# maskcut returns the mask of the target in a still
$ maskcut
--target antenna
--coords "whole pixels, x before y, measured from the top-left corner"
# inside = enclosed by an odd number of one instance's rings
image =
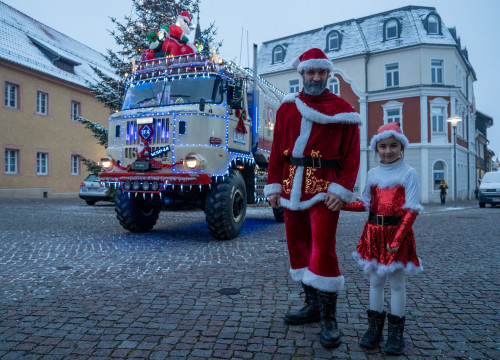
[[[242,29],[240,44],[240,51],[239,64],[241,67],[241,62],[242,50],[243,34],[243,26]]]

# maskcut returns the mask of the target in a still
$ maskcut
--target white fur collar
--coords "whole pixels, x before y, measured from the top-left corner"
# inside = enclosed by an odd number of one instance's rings
[[[331,116],[324,114],[308,106],[301,101],[298,96],[295,99],[295,103],[299,111],[303,117],[313,122],[324,124],[334,123],[361,124],[361,119],[359,114],[355,112],[341,113]]]

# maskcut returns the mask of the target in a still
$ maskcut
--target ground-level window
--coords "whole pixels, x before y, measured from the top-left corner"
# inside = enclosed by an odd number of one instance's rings
[[[80,103],[78,102],[72,101],[71,104],[71,120],[75,120],[74,121],[78,120],[78,119],[80,115]]]
[[[80,173],[80,159],[79,155],[77,155],[73,154],[72,156],[71,154],[71,175],[79,175]]]
[[[38,152],[37,155],[37,175],[48,175],[48,153]]]
[[[433,170],[433,190],[438,191],[442,180],[447,180],[444,178],[445,172],[445,165],[443,161],[438,161],[434,163]]]
[[[300,92],[299,80],[298,79],[294,79],[289,81],[289,85],[290,93]]]
[[[5,173],[8,174],[17,174],[18,172],[18,150],[12,149],[5,149]]]
[[[37,91],[37,108],[36,110],[38,115],[47,115],[48,95],[49,94],[39,91]]]
[[[18,92],[19,87],[17,85],[5,82],[5,96],[4,103],[6,107],[14,108],[18,108]]]

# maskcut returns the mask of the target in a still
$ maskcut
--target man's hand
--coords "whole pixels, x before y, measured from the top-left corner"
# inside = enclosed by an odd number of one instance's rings
[[[340,211],[344,203],[338,196],[330,192],[327,192],[324,202],[327,207],[330,211]]]
[[[281,194],[277,194],[271,194],[268,196],[268,200],[273,209],[279,209],[281,206],[280,200],[281,198]]]

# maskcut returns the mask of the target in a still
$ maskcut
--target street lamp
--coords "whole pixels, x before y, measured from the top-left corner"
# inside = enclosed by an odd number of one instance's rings
[[[454,206],[456,209],[457,205],[457,169],[456,148],[456,130],[458,122],[463,121],[460,117],[455,115],[447,119],[448,124],[450,122],[453,129],[453,150],[454,156],[453,154],[454,178],[453,184],[454,196]]]

